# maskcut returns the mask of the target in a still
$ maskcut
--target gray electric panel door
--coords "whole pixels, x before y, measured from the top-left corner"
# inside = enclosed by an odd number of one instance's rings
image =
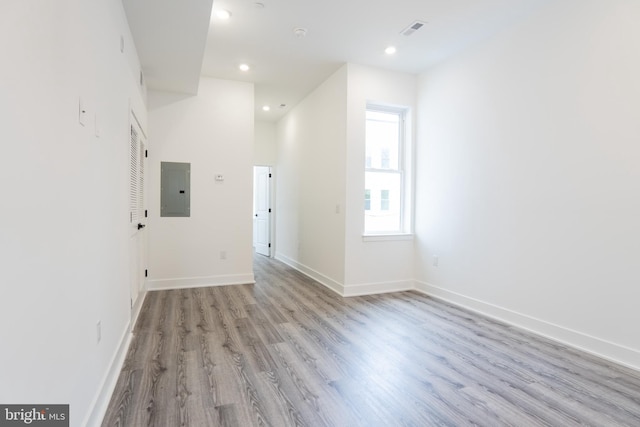
[[[190,217],[190,163],[161,162],[161,217]]]

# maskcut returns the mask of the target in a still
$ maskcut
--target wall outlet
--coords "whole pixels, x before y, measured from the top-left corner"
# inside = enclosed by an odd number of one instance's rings
[[[98,321],[96,325],[97,341],[97,343],[100,343],[101,339],[101,321]]]
[[[226,260],[227,256],[227,252],[225,251],[220,251],[220,259],[222,260]]]
[[[438,267],[439,263],[439,256],[437,255],[433,255],[433,259],[432,264],[434,267]]]

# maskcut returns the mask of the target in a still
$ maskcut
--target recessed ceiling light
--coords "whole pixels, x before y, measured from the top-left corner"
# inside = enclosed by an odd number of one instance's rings
[[[262,107],[262,110],[265,111],[270,111],[270,106],[266,105]]]
[[[396,47],[394,46],[389,46],[384,50],[385,54],[391,55],[395,53],[396,53]]]
[[[245,72],[249,70],[250,68],[250,66],[246,64],[241,64],[240,63],[239,68],[241,71],[245,71]]]
[[[219,9],[215,11],[215,13],[218,19],[224,20],[228,20],[231,16],[231,12],[227,10],[221,9]]]

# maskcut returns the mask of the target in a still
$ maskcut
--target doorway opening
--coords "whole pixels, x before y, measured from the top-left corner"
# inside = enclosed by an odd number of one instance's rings
[[[272,257],[272,210],[271,206],[272,178],[272,168],[269,166],[254,166],[254,175],[253,186],[254,190],[253,205],[253,245],[255,253],[269,257]]]

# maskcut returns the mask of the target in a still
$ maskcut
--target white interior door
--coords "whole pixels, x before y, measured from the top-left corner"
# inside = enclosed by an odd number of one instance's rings
[[[253,240],[255,251],[259,254],[267,256],[271,256],[271,247],[270,240],[271,236],[270,229],[270,215],[271,211],[270,204],[270,190],[271,168],[266,166],[254,166],[254,219]]]
[[[134,114],[132,114],[130,130],[130,180],[129,203],[129,234],[130,238],[129,247],[130,271],[130,292],[132,315],[132,326],[142,301],[140,297],[144,291],[146,256],[146,230],[145,187],[145,171],[146,161],[145,136]]]

